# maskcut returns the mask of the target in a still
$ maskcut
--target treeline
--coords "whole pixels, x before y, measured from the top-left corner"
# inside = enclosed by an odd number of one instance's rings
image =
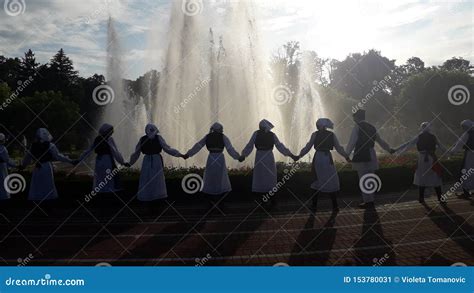
[[[341,61],[321,58],[313,51],[302,51],[298,42],[287,42],[270,60],[271,75],[275,84],[283,84],[289,87],[294,94],[294,98],[281,107],[285,118],[290,121],[294,112],[294,104],[297,99],[316,98],[307,95],[301,85],[301,79],[305,73],[319,94],[327,115],[331,117],[345,136],[352,124],[350,116],[355,109],[362,107],[368,111],[368,119],[377,125],[392,143],[397,143],[416,133],[420,121],[433,121],[439,135],[449,142],[453,141],[460,120],[470,118],[474,112],[474,100],[453,104],[448,97],[449,90],[454,86],[462,85],[468,89],[468,99],[473,91],[474,80],[473,75],[474,70],[469,61],[459,57],[454,57],[437,66],[426,67],[423,61],[417,57],[409,58],[405,64],[397,66],[394,60],[389,59],[376,50],[351,54]],[[0,55],[0,128],[11,140],[15,139],[13,145],[20,146],[23,142],[22,136],[31,139],[38,127],[48,127],[61,147],[69,149],[82,148],[95,130],[102,108],[95,104],[92,98],[93,89],[106,82],[103,75],[95,74],[87,78],[81,77],[75,69],[72,61],[61,48],[46,64],[39,64],[36,60],[34,52],[30,49],[20,58],[8,58]],[[135,80],[125,80],[125,85],[129,98],[136,101],[143,99],[148,105],[156,95],[160,72],[152,70]]]
[[[420,57],[411,57],[403,65],[396,65],[394,60],[382,55],[379,51],[371,50],[361,53],[354,53],[341,60],[320,58],[315,51],[302,51],[298,42],[288,42],[275,54],[271,61],[271,72],[274,80],[280,84],[286,84],[300,98],[305,98],[300,81],[302,74],[310,75],[315,84],[327,114],[334,120],[343,136],[347,137],[352,126],[351,113],[361,107],[367,110],[368,119],[379,127],[389,142],[396,144],[416,134],[421,121],[432,121],[435,132],[447,143],[452,143],[459,131],[459,122],[464,119],[473,119],[474,101],[469,101],[474,91],[474,68],[469,61],[459,57],[453,57],[438,66],[427,67]],[[286,105],[288,113],[293,111],[293,104]],[[305,68],[309,64],[309,74]]]

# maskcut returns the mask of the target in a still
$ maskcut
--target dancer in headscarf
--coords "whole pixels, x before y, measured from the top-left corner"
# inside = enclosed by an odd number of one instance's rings
[[[273,148],[276,147],[278,151],[284,155],[292,158],[296,161],[298,158],[282,143],[281,143],[276,134],[271,131],[274,127],[272,123],[265,119],[262,119],[259,124],[259,130],[255,131],[242,152],[239,161],[243,161],[253,151],[254,147],[257,148],[253,172],[252,191],[256,193],[266,193],[273,189],[277,184],[277,170],[275,160],[273,153]]]
[[[70,158],[60,153],[56,146],[52,142],[52,137],[48,130],[44,128],[39,128],[36,133],[36,137],[29,150],[25,156],[20,167],[21,170],[33,162],[35,166],[32,173],[30,188],[28,196],[29,200],[41,201],[45,200],[56,199],[58,195],[55,185],[52,161],[59,161],[73,164]]]
[[[415,145],[419,153],[417,167],[414,176],[414,184],[419,186],[419,202],[424,204],[424,196],[426,187],[434,187],[439,201],[445,204],[445,200],[442,196],[442,192],[441,188],[442,184],[442,179],[441,177],[442,169],[438,162],[435,150],[440,149],[445,152],[446,150],[439,142],[436,136],[431,133],[431,126],[429,122],[423,122],[420,126],[420,134],[413,139],[396,148],[396,152],[398,155],[404,153]]]
[[[461,167],[460,182],[462,182],[463,194],[466,198],[470,198],[470,191],[474,189],[474,174],[470,175],[474,170],[474,121],[470,120],[464,120],[461,122],[461,126],[464,132],[450,151],[450,153],[454,153],[458,152],[462,149],[464,149],[464,153],[463,162]]]
[[[116,162],[127,167],[129,164],[124,161],[123,157],[117,148],[112,136],[114,130],[112,125],[105,123],[100,127],[98,136],[95,139],[91,146],[85,151],[75,163],[76,165],[86,159],[93,151],[96,153],[96,157],[94,175],[93,190],[97,193],[110,193],[119,191],[121,188],[119,180],[118,168]]]
[[[134,165],[139,158],[141,153],[145,154],[142,164],[137,195],[138,200],[143,201],[151,201],[168,197],[163,167],[163,161],[161,153],[163,151],[172,156],[177,157],[185,157],[180,152],[170,147],[160,134],[158,128],[153,124],[147,124],[145,128],[145,136],[141,137],[136,147],[135,151],[130,158],[130,165]]]
[[[352,159],[352,168],[356,170],[359,177],[359,182],[363,177],[364,175],[374,173],[378,168],[378,161],[374,147],[376,142],[386,151],[390,153],[395,151],[378,135],[376,128],[365,120],[365,110],[359,109],[353,116],[354,121],[356,124],[353,128],[349,142],[346,148],[346,152],[349,156],[354,151]],[[363,203],[358,206],[364,208],[370,208],[374,206],[374,193],[367,193],[361,190],[363,199]]]
[[[314,147],[316,154],[313,156],[312,169],[315,179],[311,185],[312,189],[316,190],[316,193],[313,198],[313,207],[316,211],[317,207],[318,198],[321,193],[330,194],[334,211],[338,211],[337,194],[340,189],[339,178],[333,160],[331,152],[334,149],[349,162],[349,157],[340,144],[335,134],[327,129],[333,129],[333,124],[331,120],[326,118],[317,119],[316,125],[317,131],[312,134],[310,140],[300,152],[299,157],[303,157]]]
[[[194,156],[197,153],[205,146],[208,148],[209,153],[204,174],[202,192],[211,195],[220,195],[232,190],[228,174],[223,150],[226,149],[228,153],[233,159],[238,160],[239,156],[238,152],[235,150],[227,136],[223,132],[223,126],[217,122],[212,125],[208,134],[198,142],[185,154],[185,158]]]
[[[5,180],[8,175],[8,168],[11,167],[16,167],[17,165],[9,156],[8,150],[5,146],[6,138],[4,134],[0,132],[0,200],[10,199],[10,195],[9,193],[5,188]]]

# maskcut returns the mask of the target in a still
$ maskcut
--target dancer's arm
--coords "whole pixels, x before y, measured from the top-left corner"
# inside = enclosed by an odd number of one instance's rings
[[[205,146],[206,142],[207,135],[206,135],[199,141],[189,150],[188,151],[185,155],[185,156],[190,157],[194,156],[197,153]]]
[[[227,136],[223,135],[224,143],[226,149],[230,156],[236,160],[238,160],[240,156],[240,154],[235,150]]]

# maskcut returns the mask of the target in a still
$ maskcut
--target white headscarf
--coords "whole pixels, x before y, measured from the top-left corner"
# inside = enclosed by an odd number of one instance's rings
[[[113,131],[113,126],[107,123],[105,123],[100,127],[99,132],[99,134],[104,136],[108,134],[112,129]]]
[[[159,132],[158,128],[154,124],[150,123],[148,124],[147,124],[145,128],[145,132],[149,139],[153,139]]]
[[[465,129],[469,130],[474,127],[474,121],[468,119],[461,121],[461,127]]]
[[[4,144],[6,139],[5,135],[2,133],[0,133],[0,144]]]
[[[211,126],[210,131],[211,132],[216,132],[223,133],[223,125],[217,122],[216,122]]]
[[[274,125],[269,121],[265,119],[264,119],[259,122],[259,128],[267,132],[274,128]]]
[[[36,135],[37,139],[41,142],[51,142],[51,141],[53,138],[49,132],[46,128],[39,128],[36,133]]]
[[[316,125],[317,128],[327,128],[332,129],[334,126],[333,122],[330,119],[326,118],[321,118],[317,120]]]
[[[423,132],[429,132],[431,129],[431,123],[427,122],[422,122],[420,125],[420,130]]]

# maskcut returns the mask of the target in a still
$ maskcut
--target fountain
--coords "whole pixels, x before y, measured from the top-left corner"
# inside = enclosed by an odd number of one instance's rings
[[[149,120],[156,123],[169,145],[185,152],[208,133],[211,124],[218,121],[224,125],[224,132],[231,140],[235,148],[240,152],[258,126],[258,122],[264,118],[272,121],[275,126],[274,132],[296,153],[307,140],[314,129],[314,124],[322,109],[317,92],[308,73],[309,69],[302,61],[299,87],[292,97],[291,116],[287,119],[283,119],[283,115],[288,115],[281,108],[281,96],[279,85],[274,85],[268,72],[268,58],[262,45],[255,9],[250,1],[225,1],[225,9],[214,9],[210,2],[195,2],[201,5],[200,12],[191,14],[184,10],[188,0],[182,2],[173,0],[166,42],[151,42],[165,44],[164,62],[155,94],[149,93],[148,105],[131,105],[123,89],[120,46],[114,31],[113,22],[109,20],[108,79],[115,92],[115,101],[106,107],[103,120],[118,126],[115,135],[116,142],[123,153],[127,156],[132,152],[138,138],[143,131],[146,121],[145,108],[149,110]],[[164,161],[167,166],[204,166],[208,152],[204,151],[186,161],[164,155]],[[227,157],[228,167],[239,167],[246,166]],[[244,162],[248,167],[254,163],[250,157]],[[283,102],[289,98],[284,91]],[[124,113],[129,113],[130,119],[124,118]],[[156,52],[159,48],[153,47],[149,51]]]

